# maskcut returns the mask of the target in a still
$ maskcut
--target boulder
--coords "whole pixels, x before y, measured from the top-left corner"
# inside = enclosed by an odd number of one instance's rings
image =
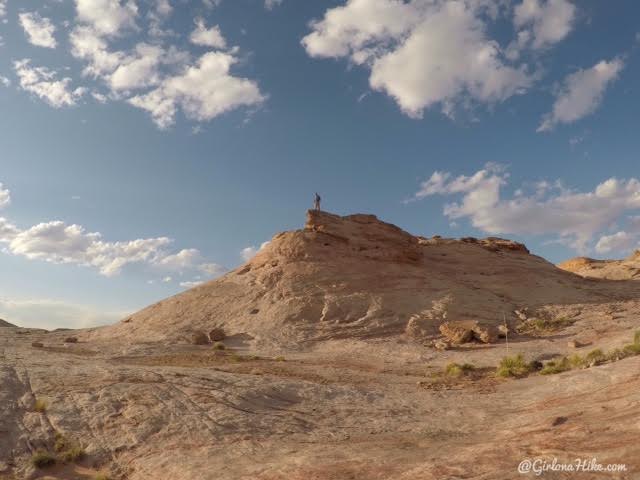
[[[64,343],[76,343],[78,342],[78,338],[76,337],[67,337],[66,339],[65,337]]]
[[[43,343],[39,342],[32,342],[31,346],[35,348],[43,348]]]
[[[217,328],[219,327],[212,329],[209,333],[209,340],[212,342],[216,342],[224,340],[226,338],[226,334],[223,328]]]
[[[439,329],[443,336],[452,343],[459,344],[470,342],[473,338],[472,324],[477,322],[453,321],[451,322],[446,322],[440,325]]]
[[[494,343],[497,341],[499,332],[497,327],[490,325],[481,325],[478,321],[466,320],[461,321],[452,321],[446,322],[440,325],[439,329],[443,336],[453,344],[467,343],[475,340],[484,343]]]

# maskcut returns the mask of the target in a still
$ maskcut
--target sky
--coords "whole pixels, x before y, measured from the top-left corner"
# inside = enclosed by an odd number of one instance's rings
[[[556,0],[317,0],[0,0],[0,272],[0,317],[19,325],[49,328],[89,326],[113,322],[149,304],[240,266],[278,231],[301,228],[316,191],[323,196],[322,209],[339,214],[372,213],[415,234],[457,237],[493,235],[516,239],[553,263],[578,255],[615,259],[630,255],[640,241],[640,182],[637,171],[640,64],[640,4],[631,0],[611,2]]]

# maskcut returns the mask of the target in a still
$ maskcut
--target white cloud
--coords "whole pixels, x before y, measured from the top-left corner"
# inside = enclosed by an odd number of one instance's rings
[[[80,26],[75,28],[70,34],[71,52],[74,57],[85,60],[89,63],[84,67],[84,74],[94,77],[99,77],[112,72],[122,63],[125,56],[122,52],[110,52],[107,41],[92,28],[88,26]]]
[[[132,0],[76,0],[76,5],[78,20],[90,26],[99,34],[112,36],[120,34],[124,29],[135,29],[136,25],[135,20],[138,13],[138,9],[136,3]]]
[[[256,82],[248,79],[234,76],[230,69],[239,62],[236,48],[224,52],[218,51],[206,53],[195,61],[189,51],[155,41],[151,43],[140,42],[129,49],[113,50],[110,45],[115,37],[138,28],[135,22],[138,11],[133,2],[99,1],[100,9],[110,12],[112,20],[103,25],[101,18],[94,18],[89,14],[87,4],[97,0],[76,0],[78,12],[78,23],[70,34],[72,56],[87,62],[82,73],[105,82],[110,91],[110,96],[100,95],[97,101],[124,100],[136,107],[148,111],[159,128],[167,128],[175,123],[175,117],[180,110],[190,120],[201,122],[210,120],[225,112],[244,106],[260,105],[265,99]],[[203,19],[198,18],[190,39],[193,43],[209,47],[226,48],[226,43],[218,26],[207,28]],[[151,11],[147,15],[150,29],[159,29],[160,22],[173,11],[171,5],[167,0],[156,0]],[[161,33],[170,36],[170,32],[149,31],[148,35],[155,36]]]
[[[257,248],[254,246],[250,246],[245,248],[241,250],[240,254],[242,258],[244,261],[248,261],[252,259],[258,252],[266,247],[266,246],[271,242],[267,241],[261,244],[259,248]]]
[[[121,242],[104,242],[100,233],[87,232],[79,225],[67,225],[60,221],[52,221],[35,225],[17,234],[8,245],[8,250],[15,255],[20,255],[33,260],[41,260],[52,263],[63,264],[75,264],[96,267],[105,276],[117,275],[125,265],[136,263],[154,263],[163,257],[165,249],[171,244],[171,240],[166,237],[143,239]]]
[[[221,52],[209,52],[200,57],[196,66],[189,66],[180,74],[164,79],[157,88],[146,94],[133,97],[128,101],[133,105],[148,111],[159,128],[167,128],[174,123],[179,106],[189,119],[197,121],[210,120],[221,114],[239,107],[261,104],[265,99],[256,83],[248,79],[233,76],[230,72],[231,67],[238,61],[232,54]]]
[[[38,13],[32,12],[19,13],[19,22],[25,32],[30,43],[37,46],[48,48],[55,48],[57,44],[54,35],[55,31],[55,27],[49,18],[41,17]]]
[[[226,41],[223,36],[219,27],[216,25],[210,28],[206,27],[204,19],[198,17],[195,21],[196,27],[189,37],[191,42],[196,45],[205,46],[222,49],[226,48]]]
[[[109,77],[109,82],[111,87],[114,91],[123,90],[128,90],[157,85],[161,79],[158,71],[158,67],[165,52],[162,48],[158,46],[141,43],[136,46],[134,55],[121,58],[119,65]]]
[[[514,26],[520,30],[518,34],[518,45],[520,49],[530,42],[532,49],[541,49],[549,47],[565,38],[570,32],[575,21],[576,7],[567,0],[525,0],[520,4],[514,8]]]
[[[587,251],[596,237],[625,215],[640,208],[640,180],[635,178],[625,179],[611,178],[597,185],[593,191],[579,192],[564,188],[560,182],[548,183],[542,189],[538,183],[534,192],[528,195],[523,192],[511,198],[504,198],[500,190],[508,183],[509,175],[498,166],[490,165],[472,175],[453,177],[447,172],[435,172],[422,186],[413,198],[419,199],[438,194],[460,196],[460,201],[445,204],[444,215],[453,221],[467,218],[475,228],[490,234],[516,234],[553,235],[560,241],[582,252]]]
[[[4,76],[0,75],[0,84],[5,87],[9,87],[11,84],[11,80],[8,78]]]
[[[130,313],[125,311],[107,311],[103,308],[76,304],[46,299],[31,299],[21,300],[0,298],[0,317],[4,318],[11,323],[21,327],[50,329],[59,328],[86,328],[114,323]]]
[[[6,244],[5,253],[22,256],[28,259],[58,264],[73,264],[97,268],[102,275],[111,276],[119,274],[125,266],[133,264],[144,264],[156,270],[171,272],[201,272],[209,274],[219,274],[224,271],[223,267],[206,261],[197,249],[184,249],[172,254],[169,249],[174,240],[162,237],[110,242],[104,240],[99,232],[87,232],[82,226],[74,224],[68,225],[61,221],[43,222],[25,229],[18,228],[7,219],[0,217],[0,243]],[[0,184],[0,208],[9,204],[11,196],[9,191]]]
[[[611,235],[605,235],[600,238],[595,246],[595,250],[599,253],[607,253],[612,251],[627,252],[635,247],[638,243],[638,237],[622,230],[616,233]]]
[[[7,0],[0,0],[0,18],[2,18],[6,16],[6,10]]]
[[[618,76],[624,65],[621,59],[617,58],[610,61],[603,60],[592,67],[587,69],[582,69],[566,77],[561,88],[557,94],[552,110],[549,114],[545,115],[541,124],[538,128],[538,132],[551,130],[559,123],[572,123],[594,112],[600,104],[606,89]]]
[[[394,98],[403,111],[413,117],[420,117],[424,110],[439,104],[449,115],[457,104],[464,105],[469,99],[484,103],[500,102],[528,88],[533,80],[524,65],[516,67],[508,65],[497,42],[488,37],[485,18],[497,15],[494,4],[469,0],[452,2],[414,0],[407,2],[395,0],[348,0],[345,5],[327,10],[323,19],[312,23],[312,32],[301,40],[309,56],[331,58],[347,57],[355,64],[365,66],[371,70],[369,81],[372,89],[385,92]]]
[[[276,7],[282,4],[283,2],[283,0],[265,0],[265,7],[266,9],[271,10]]]
[[[70,89],[71,79],[67,77],[60,80],[56,79],[57,75],[55,72],[44,67],[37,67],[31,66],[29,58],[14,62],[14,69],[19,79],[19,83],[21,88],[26,91],[34,94],[54,108],[58,108],[75,105],[80,98],[86,93],[86,89],[82,88]]]
[[[200,280],[197,280],[193,281],[188,281],[180,282],[180,286],[187,289],[196,287],[197,286],[202,285],[204,282]]]
[[[11,200],[11,195],[9,190],[4,187],[2,183],[0,183],[0,208],[3,208],[9,204]]]

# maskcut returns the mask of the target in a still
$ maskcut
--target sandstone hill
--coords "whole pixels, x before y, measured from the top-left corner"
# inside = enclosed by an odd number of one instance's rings
[[[640,250],[636,250],[633,254],[624,259],[618,260],[600,260],[584,257],[577,257],[558,264],[558,267],[565,270],[579,275],[584,277],[614,280],[635,280],[640,279]]]
[[[279,234],[248,263],[220,278],[149,307],[113,326],[72,332],[0,327],[0,480],[170,479],[175,480],[438,480],[442,479],[509,480],[521,477],[517,466],[525,459],[574,464],[577,459],[626,466],[624,471],[590,472],[544,471],[544,479],[640,479],[639,413],[640,406],[640,282],[585,278],[558,268],[511,240],[419,238],[369,215],[340,216],[310,211],[304,229]],[[487,328],[508,322],[508,339],[442,345],[439,329],[455,321]],[[220,333],[220,326],[228,336],[213,345],[205,337]],[[56,465],[35,463],[44,456]],[[206,341],[195,345],[198,330]]]
[[[469,320],[493,326],[511,321],[514,310],[526,307],[533,310],[549,305],[587,303],[624,297],[628,286],[618,285],[615,290],[561,270],[540,257],[530,254],[524,245],[498,238],[476,239],[424,238],[412,235],[371,215],[357,214],[343,217],[325,212],[309,211],[304,229],[278,234],[249,262],[219,278],[151,306],[112,326],[91,332],[90,337],[120,339],[127,342],[172,341],[188,338],[196,331],[208,332],[218,326],[255,346],[304,347],[323,340],[344,338],[361,339],[410,334],[421,338],[437,334],[439,325],[446,321]]]
[[[16,326],[2,319],[0,319],[0,328],[5,327],[13,327],[15,328]]]

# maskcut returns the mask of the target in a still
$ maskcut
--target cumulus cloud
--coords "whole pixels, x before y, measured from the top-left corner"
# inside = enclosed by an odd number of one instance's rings
[[[219,27],[216,25],[210,28],[206,27],[204,19],[200,18],[195,19],[196,27],[189,37],[191,42],[196,45],[204,46],[221,49],[226,48],[226,41],[223,36]]]
[[[621,59],[617,58],[610,61],[602,60],[591,68],[578,70],[565,78],[562,86],[558,92],[551,112],[544,116],[542,123],[538,128],[539,132],[552,130],[559,123],[569,124],[576,121],[594,112],[600,104],[607,88],[618,76],[624,65]]]
[[[2,18],[6,16],[6,10],[7,0],[0,0],[0,18]]]
[[[11,84],[11,80],[8,78],[4,76],[0,75],[0,84],[5,87],[9,87]]]
[[[14,62],[14,69],[19,80],[20,88],[37,96],[54,108],[58,108],[75,105],[80,98],[86,93],[86,89],[80,87],[73,89],[70,88],[71,78],[56,79],[57,75],[54,71],[50,70],[45,67],[38,67],[32,66],[29,59],[23,59]]]
[[[635,178],[625,179],[610,178],[596,186],[592,191],[580,192],[564,188],[561,182],[546,182],[535,185],[534,191],[528,194],[521,190],[509,199],[502,194],[502,188],[508,184],[509,174],[497,165],[489,165],[471,176],[453,176],[447,172],[436,172],[427,180],[422,183],[414,198],[419,199],[435,195],[461,197],[457,200],[444,206],[444,215],[451,220],[468,219],[475,228],[490,234],[516,234],[549,235],[581,252],[589,251],[596,236],[603,234],[614,223],[620,221],[628,214],[640,208],[640,180]],[[600,250],[612,244],[613,240],[603,240]]]
[[[99,0],[76,0],[78,23],[70,34],[71,51],[73,56],[84,61],[84,75],[103,80],[110,91],[109,98],[101,94],[100,99],[121,99],[136,107],[148,111],[159,128],[167,128],[174,124],[177,113],[181,110],[188,119],[198,122],[208,121],[223,113],[244,106],[255,106],[261,104],[265,98],[255,81],[236,76],[230,71],[239,61],[236,48],[226,50],[226,42],[218,26],[207,27],[201,17],[195,20],[196,27],[189,37],[192,43],[220,50],[208,52],[196,59],[187,51],[172,45],[168,46],[156,41],[149,43],[141,42],[128,49],[113,49],[112,45],[129,31],[140,29],[136,22],[138,11],[134,1],[100,0],[97,4],[98,10],[109,13],[106,17],[91,13],[88,5]],[[167,0],[157,0],[148,16],[150,36],[159,35],[159,22],[171,13],[172,8]]]
[[[21,300],[0,298],[0,317],[20,327],[52,329],[57,328],[85,328],[111,324],[126,316],[131,312],[123,311],[107,311],[103,308],[46,299],[29,299]]]
[[[138,14],[138,9],[136,3],[132,0],[76,0],[76,7],[78,19],[92,28],[98,33],[104,35],[112,36],[120,34],[124,29],[135,29],[136,25],[135,20]]]
[[[541,49],[546,48],[564,39],[571,31],[575,20],[576,8],[573,4],[566,0],[524,0],[514,8],[514,26],[519,29],[518,37],[521,48],[529,43],[533,49]]]
[[[109,276],[118,275],[126,265],[142,264],[157,270],[169,272],[197,271],[209,274],[221,273],[224,269],[216,264],[207,262],[197,249],[184,249],[172,254],[170,247],[174,241],[167,237],[148,238],[123,241],[105,241],[100,233],[86,231],[82,226],[74,224],[69,225],[61,221],[43,222],[25,229],[18,228],[7,219],[0,217],[0,243],[5,244],[5,253],[57,264],[72,264],[96,268],[102,275]],[[10,192],[0,185],[0,207],[6,206],[10,200]]]
[[[180,286],[187,289],[196,287],[204,283],[203,281],[199,280],[195,280],[193,281],[188,281],[180,282]]]
[[[54,36],[55,31],[55,27],[49,18],[41,17],[38,13],[32,12],[19,13],[19,21],[30,43],[37,46],[48,48],[54,48],[58,45]]]
[[[132,97],[128,100],[132,105],[148,111],[159,128],[167,128],[173,124],[179,106],[189,119],[197,121],[210,120],[221,114],[241,106],[249,106],[261,104],[265,99],[256,83],[248,79],[233,76],[230,72],[232,66],[239,60],[227,52],[208,52],[199,59],[196,65],[187,67],[181,74],[165,78],[157,88],[148,93]]]
[[[595,246],[595,250],[599,253],[607,253],[612,251],[625,252],[630,250],[638,244],[638,238],[637,236],[624,231],[620,231],[613,234],[601,236]]]
[[[241,250],[240,254],[242,258],[244,261],[248,261],[252,259],[258,252],[266,247],[266,246],[271,242],[267,241],[261,244],[260,247],[252,246],[247,247]]]
[[[370,85],[375,90],[384,92],[393,97],[404,112],[413,117],[420,117],[426,109],[439,105],[448,115],[456,104],[463,104],[470,99],[482,103],[500,102],[527,89],[533,80],[525,65],[515,66],[508,64],[498,43],[488,36],[486,20],[498,14],[493,3],[468,0],[451,2],[411,0],[407,2],[395,0],[348,0],[344,5],[327,10],[323,19],[311,24],[312,32],[301,41],[309,56],[323,58],[349,58],[352,63],[370,68]]]
[[[117,67],[109,77],[109,83],[111,88],[116,91],[123,90],[128,90],[157,85],[160,80],[158,69],[165,51],[159,46],[142,43],[136,46],[133,54],[128,56],[122,56]]]

